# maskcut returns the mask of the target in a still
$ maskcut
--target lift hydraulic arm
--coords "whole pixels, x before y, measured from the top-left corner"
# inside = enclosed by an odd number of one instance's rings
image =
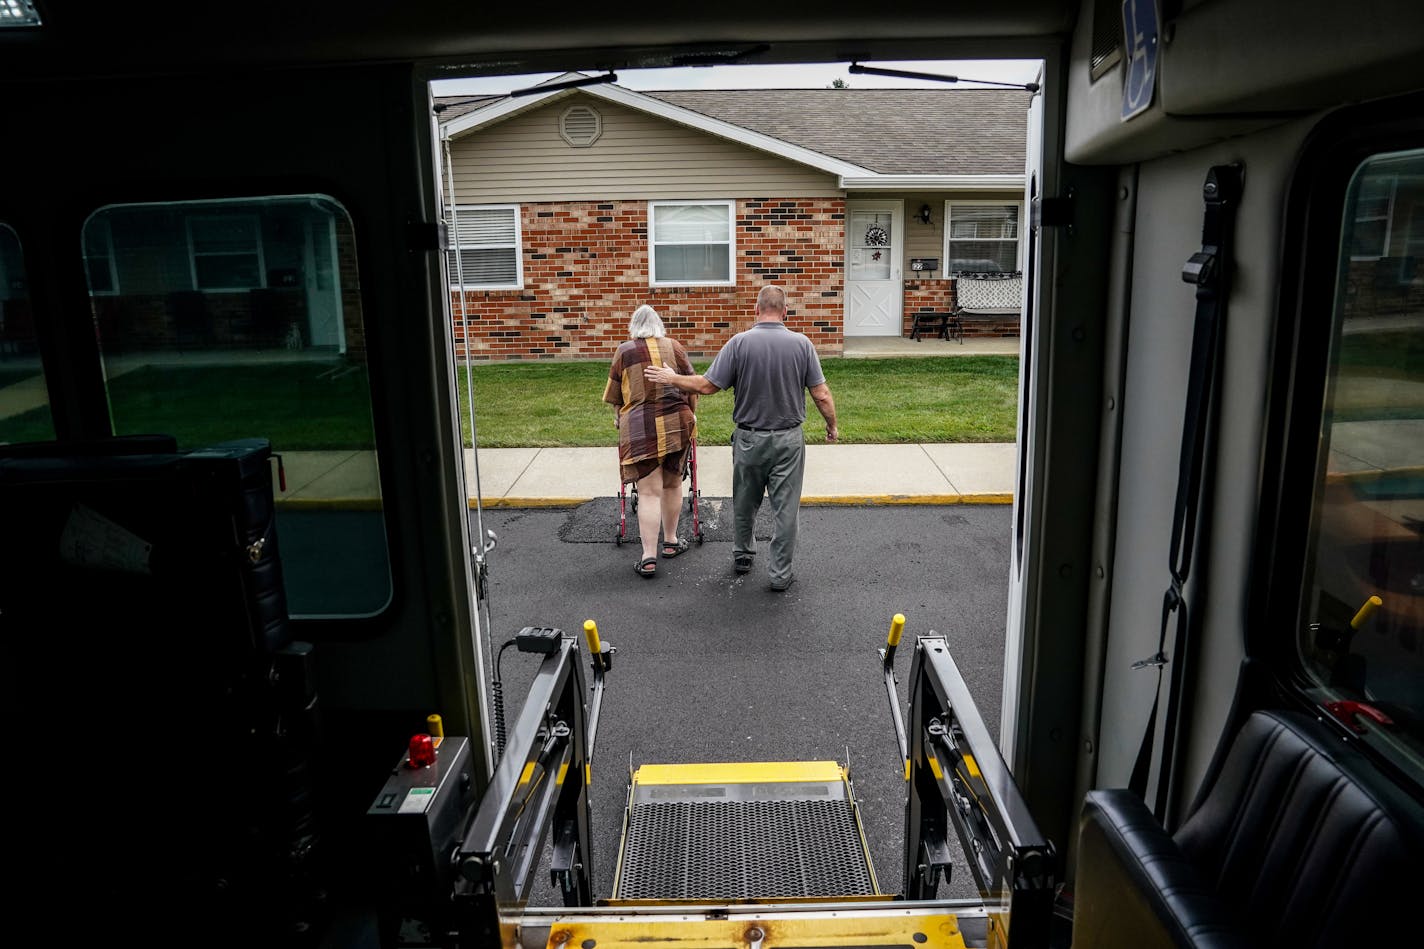
[[[509,739],[506,752],[453,858],[457,870],[453,898],[456,946],[469,947],[508,944],[511,935],[502,931],[527,900],[544,841],[551,826],[555,837],[550,870],[553,883],[561,888],[566,906],[592,905],[589,783],[593,748],[606,671],[611,667],[612,647],[600,641],[595,623],[585,623],[594,682],[591,700],[584,706],[584,676],[579,662],[576,638],[562,635],[543,660]]]
[[[1038,830],[942,638],[932,637],[918,639],[913,662],[908,730],[902,723],[892,691],[892,709],[908,780],[905,845],[906,900],[934,899],[941,874],[947,880],[951,863],[948,844],[948,824],[953,825],[982,898],[991,909],[992,944],[1016,948],[1048,946],[1056,873],[1056,854],[1051,843]],[[900,630],[893,627],[887,649],[882,651],[888,688],[893,689],[893,661]]]

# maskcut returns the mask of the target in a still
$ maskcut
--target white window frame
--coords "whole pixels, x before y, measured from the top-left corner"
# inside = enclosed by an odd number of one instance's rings
[[[121,293],[116,264],[112,234],[112,226],[110,220],[98,218],[97,212],[85,223],[81,237],[81,250],[85,268],[86,280],[88,276],[90,261],[98,259],[100,255],[88,253],[87,230],[98,221],[102,223],[105,249],[103,255],[109,275],[110,289],[104,290],[96,290],[90,286],[89,291],[91,296],[117,296]]]
[[[452,206],[446,205],[447,211],[451,211],[446,262],[448,272],[449,289],[453,292],[494,289],[524,289],[523,272],[522,222],[521,204],[459,204]],[[515,280],[511,283],[478,283],[461,280],[462,275],[457,268],[450,264],[450,255],[455,254],[457,249],[458,217],[461,212],[477,210],[507,210],[513,212],[514,226],[513,246],[515,263]],[[496,249],[510,246],[505,244],[468,244],[460,243],[458,247],[460,251],[475,249]]]
[[[191,280],[194,289],[206,293],[241,292],[266,287],[266,269],[260,215],[250,214],[227,215],[223,214],[199,214],[185,216],[185,230],[187,238]],[[250,221],[253,227],[255,251],[257,257],[258,283],[254,286],[201,287],[198,280],[197,257],[248,256],[254,251],[197,252],[193,240],[193,225],[195,221],[230,221],[239,219]]]
[[[1352,228],[1358,228],[1359,223],[1384,220],[1384,231],[1379,254],[1352,254],[1349,259],[1353,261],[1376,261],[1388,256],[1393,235],[1392,230],[1393,217],[1398,189],[1398,175],[1393,175],[1388,178],[1388,197],[1382,214],[1365,216],[1358,213],[1360,209],[1359,193],[1356,192],[1354,204],[1356,212],[1352,222]]]
[[[943,208],[943,262],[942,269],[945,277],[952,277],[958,272],[951,270],[952,255],[950,251],[953,208],[971,206],[1014,206],[1017,212],[1015,245],[1014,270],[1021,273],[1023,266],[1023,246],[1024,226],[1023,203],[1021,199],[999,199],[945,200]],[[1006,239],[983,239],[992,240],[1006,241]]]
[[[706,199],[648,201],[647,223],[649,263],[649,285],[654,287],[675,286],[735,286],[737,274],[736,265],[736,221],[734,200]],[[655,209],[659,207],[684,207],[688,206],[721,206],[727,210],[728,220],[727,252],[728,256],[728,280],[714,281],[657,280],[656,251],[658,245],[655,232]],[[676,242],[666,242],[666,246],[676,246]],[[696,242],[696,246],[706,246],[706,242]]]
[[[4,256],[0,254],[0,302],[11,299],[10,295],[11,275],[6,266]],[[19,251],[19,258],[21,270],[19,275],[22,280],[26,279],[24,268],[24,250],[17,231],[7,223],[0,221],[0,230],[7,231],[14,236],[14,242]]]

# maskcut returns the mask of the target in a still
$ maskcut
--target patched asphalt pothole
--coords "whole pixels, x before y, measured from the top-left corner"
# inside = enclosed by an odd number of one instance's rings
[[[620,514],[619,497],[594,498],[572,510],[558,532],[559,540],[568,543],[598,543],[615,544],[619,534]],[[697,515],[704,542],[731,542],[735,539],[731,498],[703,498],[699,502]],[[771,520],[768,504],[764,501],[755,521],[754,534],[758,540],[769,541],[771,537]],[[630,498],[627,505],[623,543],[637,543],[639,535],[636,515]],[[679,536],[693,540],[693,518],[685,498],[679,524]]]

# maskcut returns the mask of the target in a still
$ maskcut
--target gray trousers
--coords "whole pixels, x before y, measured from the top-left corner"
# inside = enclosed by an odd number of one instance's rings
[[[803,484],[805,447],[802,429],[798,427],[778,432],[761,432],[734,428],[731,439],[733,462],[733,498],[735,533],[734,556],[756,553],[754,523],[764,492],[769,499],[773,522],[768,573],[772,583],[785,583],[790,577],[799,524],[799,505]]]

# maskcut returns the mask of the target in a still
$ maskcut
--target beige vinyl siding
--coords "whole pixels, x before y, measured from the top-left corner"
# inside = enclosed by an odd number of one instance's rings
[[[1022,202],[1023,190],[1009,192],[976,191],[954,192],[881,192],[865,191],[849,193],[847,199],[899,200],[903,202],[904,224],[904,249],[903,272],[906,278],[944,278],[944,214],[946,201],[999,200],[1008,203]],[[909,262],[913,258],[934,258],[939,260],[939,267],[934,273],[912,273]],[[922,224],[917,215],[923,204],[929,204],[931,211],[931,220],[929,225]]]
[[[528,202],[758,197],[840,197],[836,176],[628,108],[581,94],[561,99],[489,127],[468,132],[450,143],[457,204]],[[587,105],[601,114],[604,131],[590,147],[571,147],[559,134],[559,118],[574,104]]]

